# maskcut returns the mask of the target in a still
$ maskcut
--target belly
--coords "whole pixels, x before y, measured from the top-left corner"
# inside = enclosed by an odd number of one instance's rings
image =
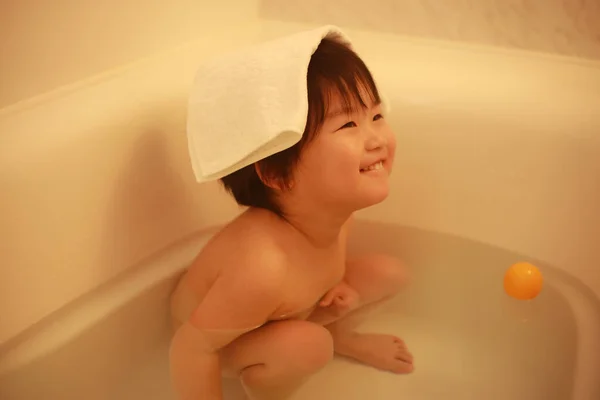
[[[306,320],[312,313],[316,307],[316,303],[310,307],[303,309],[298,310],[282,311],[283,312],[278,311],[269,319],[270,321],[293,320]]]
[[[343,263],[339,262],[335,268],[328,268],[325,266],[321,269],[327,273],[316,277],[312,276],[303,276],[299,274],[290,277],[284,286],[284,290],[285,295],[281,306],[273,313],[269,319],[274,321],[295,319],[298,320],[307,320],[312,313],[319,309],[318,304],[326,293],[338,284],[344,278],[345,267]]]
[[[272,314],[269,320],[275,321],[288,320],[306,320],[319,308],[318,304],[330,288],[331,284],[327,284],[316,290],[315,291],[315,286],[299,286],[294,290],[289,291],[281,306],[274,312]],[[303,287],[304,289],[297,290]]]

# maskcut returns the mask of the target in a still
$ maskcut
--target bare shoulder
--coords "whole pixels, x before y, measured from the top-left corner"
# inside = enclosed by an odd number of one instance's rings
[[[209,282],[205,282],[205,289],[192,316],[192,323],[197,327],[206,329],[243,328],[259,326],[266,322],[271,314],[279,307],[284,298],[283,285],[288,269],[287,257],[277,235],[278,226],[272,226],[268,216],[253,213],[244,215],[230,224],[208,244],[189,272],[196,275],[199,281],[211,270],[212,277]]]
[[[192,319],[196,326],[213,327],[241,327],[256,326],[264,323],[272,312],[279,307],[284,297],[283,286],[290,263],[281,244],[277,217],[261,212],[248,212],[241,215],[226,226],[209,241],[182,277],[171,299],[171,308],[175,323]]]
[[[251,210],[244,213],[227,225],[210,240],[191,266],[189,271],[195,280],[209,280],[214,281],[217,277],[230,275],[259,278],[263,277],[272,279],[252,279],[257,283],[261,282],[265,285],[279,277],[283,279],[288,263],[286,253],[283,245],[281,221],[277,217],[268,212],[259,210],[255,211]]]

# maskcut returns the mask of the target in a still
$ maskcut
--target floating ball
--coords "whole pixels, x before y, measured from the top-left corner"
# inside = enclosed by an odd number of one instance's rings
[[[538,268],[531,264],[526,262],[521,262],[513,265],[506,271],[504,279],[504,289],[507,294],[512,297],[521,300],[529,300],[534,298],[541,292],[543,284],[543,278],[541,273]]]

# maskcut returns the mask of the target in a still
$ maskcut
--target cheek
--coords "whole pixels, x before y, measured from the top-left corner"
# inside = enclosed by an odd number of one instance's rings
[[[327,170],[330,175],[335,176],[339,179],[343,177],[343,180],[348,181],[356,178],[359,174],[362,152],[360,147],[351,142],[349,143],[341,143],[330,149],[330,156],[327,163]]]
[[[393,132],[390,132],[389,138],[388,141],[388,146],[389,146],[391,151],[395,151],[396,147],[396,137]]]
[[[313,180],[321,186],[330,188],[347,186],[359,178],[359,170],[361,157],[361,153],[357,146],[352,143],[341,141],[332,143],[324,143],[313,151],[306,159],[307,170],[311,175]]]
[[[395,157],[396,147],[397,144],[395,134],[391,131],[390,130],[387,142],[388,152],[388,156],[391,161],[393,161]]]

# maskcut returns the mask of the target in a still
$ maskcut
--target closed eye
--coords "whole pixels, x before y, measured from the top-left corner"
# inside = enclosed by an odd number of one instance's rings
[[[376,121],[380,119],[383,119],[383,115],[381,114],[377,114],[373,117],[373,121]]]
[[[338,129],[340,130],[342,129],[355,127],[357,126],[355,122],[351,121],[347,123],[340,128]]]

